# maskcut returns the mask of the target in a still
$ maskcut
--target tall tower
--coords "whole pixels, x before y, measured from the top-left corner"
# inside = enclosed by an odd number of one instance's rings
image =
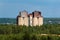
[[[41,12],[39,11],[34,11],[33,13],[32,11],[33,17],[33,26],[37,26],[35,25],[41,26],[43,23],[43,17],[41,16]]]
[[[17,24],[20,25],[24,25],[28,26],[28,12],[24,10],[24,11],[19,12],[19,15],[17,17]]]

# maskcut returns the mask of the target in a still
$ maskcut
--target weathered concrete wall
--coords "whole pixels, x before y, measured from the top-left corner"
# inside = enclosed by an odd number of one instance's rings
[[[32,16],[28,17],[30,18],[30,24],[29,22],[30,26],[32,26],[33,22],[32,24],[33,20],[33,17]]]
[[[24,23],[23,19],[24,18],[20,17],[18,19],[18,25],[23,25]]]
[[[39,20],[38,24],[39,26],[43,25],[43,17],[39,17],[39,18],[38,22]]]
[[[18,25],[24,25],[28,26],[28,17],[24,18],[23,17],[19,17],[18,20]]]
[[[38,17],[40,18],[34,17],[33,20],[33,26],[39,25],[38,26],[44,25],[43,24],[43,17]]]
[[[28,17],[25,17],[23,21],[24,21],[24,25],[28,26]]]
[[[33,20],[33,26],[39,25],[38,24],[38,22],[37,17],[34,17]]]
[[[34,17],[33,19],[30,15],[30,19],[28,21],[28,17],[22,18],[24,17],[18,17],[18,25],[24,25],[28,26],[28,25],[32,26],[36,26],[36,25],[40,26],[43,25],[43,17],[38,17],[40,18]],[[30,20],[30,24],[29,22]]]

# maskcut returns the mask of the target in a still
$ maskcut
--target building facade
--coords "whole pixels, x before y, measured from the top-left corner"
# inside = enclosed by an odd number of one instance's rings
[[[28,25],[33,26],[39,25],[38,26],[44,25],[43,24],[43,17],[41,16],[41,12],[39,11],[35,11],[29,14],[28,13],[27,11],[23,11],[19,12],[19,15],[17,17],[17,25],[23,25],[30,26]]]

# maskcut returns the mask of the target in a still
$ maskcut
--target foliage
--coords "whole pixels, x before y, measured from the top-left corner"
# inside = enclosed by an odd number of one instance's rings
[[[60,36],[54,36],[50,35],[46,36],[47,35],[43,36],[43,35],[42,36],[38,34],[54,34],[59,35],[60,35],[60,24],[45,24],[41,26],[28,26],[28,27],[24,25],[25,26],[19,25],[21,26],[13,25],[8,24],[10,25],[4,24],[0,24],[0,40],[60,40]]]

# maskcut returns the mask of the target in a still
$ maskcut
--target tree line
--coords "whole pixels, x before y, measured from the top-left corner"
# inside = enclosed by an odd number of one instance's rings
[[[21,26],[13,25],[1,24],[0,25],[0,40],[60,40],[60,37],[58,36],[53,36],[49,35],[47,36],[40,36],[42,35],[37,36],[38,34],[55,34],[60,35],[60,24],[44,24],[41,26],[28,26],[22,25],[24,26],[20,25]],[[36,35],[36,34],[37,34],[37,35]]]

